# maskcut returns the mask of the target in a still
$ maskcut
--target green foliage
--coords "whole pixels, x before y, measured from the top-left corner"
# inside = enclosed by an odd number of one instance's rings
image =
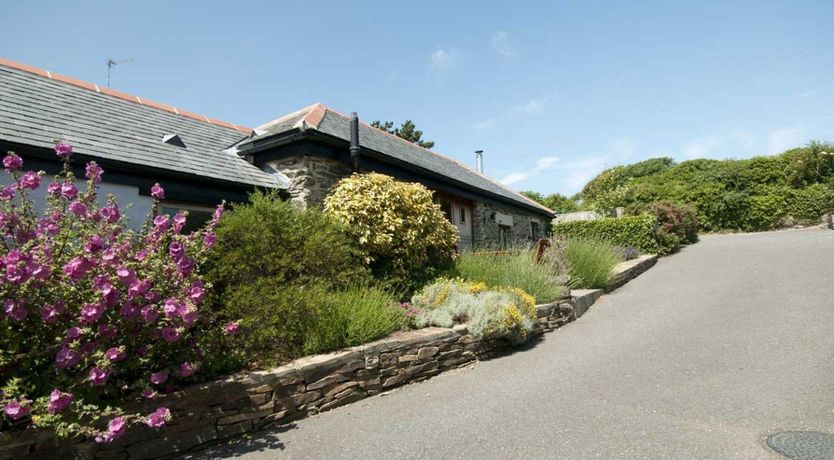
[[[675,164],[670,160],[641,162],[634,165],[610,168],[589,182],[583,190],[583,199],[587,207],[607,212],[616,206],[625,206],[632,209],[644,207],[655,201],[665,201],[680,205],[688,205],[695,209],[701,230],[710,231],[737,230],[767,230],[793,222],[816,223],[821,215],[834,209],[834,144],[811,142],[808,146],[787,151],[779,155],[752,158],[744,160],[716,160],[698,159]]]
[[[217,230],[217,248],[210,262],[208,277],[221,297],[261,278],[267,278],[277,286],[289,283],[304,283],[311,282],[324,283],[334,287],[343,286],[368,279],[370,275],[363,262],[363,255],[355,241],[337,220],[315,209],[301,210],[280,199],[276,193],[254,192],[247,203],[237,205],[223,217]]]
[[[448,267],[454,259],[458,237],[457,228],[447,220],[439,206],[432,201],[432,193],[421,184],[401,182],[381,174],[355,174],[340,181],[326,198],[324,204],[325,212],[342,222],[359,244],[373,273],[386,283],[410,290],[420,286]]]
[[[401,138],[425,148],[430,149],[435,145],[435,142],[422,140],[422,131],[416,129],[415,125],[411,120],[407,120],[401,124],[399,128],[394,128],[394,123],[391,121],[382,122],[377,120],[369,124],[374,127],[395,135]]]
[[[698,220],[697,213],[690,206],[680,206],[673,203],[660,201],[651,203],[649,205],[637,208],[637,213],[631,208],[630,213],[637,214],[645,212],[655,216],[659,225],[658,231],[659,241],[668,253],[675,251],[683,244],[690,244],[698,241]]]
[[[524,343],[529,337],[537,320],[534,298],[519,288],[499,288],[487,289],[485,283],[476,283],[445,279],[440,279],[424,288],[412,298],[412,305],[418,312],[414,320],[416,327],[434,326],[449,327],[456,323],[469,322],[470,333],[480,340],[504,340],[514,344]]]
[[[579,238],[567,239],[566,248],[566,255],[570,268],[570,283],[572,287],[580,289],[603,288],[608,284],[611,278],[613,268],[619,263],[623,261],[623,257],[617,247],[605,242],[596,240]]]
[[[557,273],[551,265],[536,263],[533,251],[529,250],[516,250],[497,253],[493,252],[480,253],[472,252],[464,252],[457,259],[452,270],[453,275],[470,281],[485,283],[489,287],[509,286],[519,288],[534,296],[537,302],[541,303],[550,302],[566,295],[566,290]]]
[[[582,238],[608,242],[614,245],[626,247],[633,247],[644,253],[661,254],[666,251],[659,238],[657,221],[653,216],[645,214],[637,216],[628,216],[620,218],[606,218],[583,221],[573,221],[555,224],[551,227],[553,235],[571,238]]]
[[[404,323],[403,312],[390,294],[375,288],[361,286],[334,291],[329,287],[320,283],[301,285],[281,285],[268,278],[262,278],[231,292],[226,299],[224,313],[230,318],[236,318],[244,332],[233,337],[233,359],[238,367],[247,365],[257,367],[270,366],[309,354],[325,352],[374,340],[402,327]]]
[[[521,193],[531,199],[549,208],[557,213],[566,213],[578,211],[580,207],[576,200],[572,197],[566,197],[558,193],[556,193],[545,196],[538,192],[532,191],[522,191]]]

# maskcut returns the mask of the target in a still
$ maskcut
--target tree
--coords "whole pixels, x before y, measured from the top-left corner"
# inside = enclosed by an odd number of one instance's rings
[[[410,119],[403,122],[399,128],[394,128],[394,122],[390,121],[383,122],[376,120],[371,123],[371,126],[395,135],[401,138],[425,148],[430,149],[435,145],[435,142],[422,140],[422,131],[416,129],[415,125]]]
[[[522,191],[521,194],[551,209],[557,213],[566,213],[578,211],[580,207],[577,201],[576,197],[566,197],[558,193],[556,193],[545,196],[539,192],[533,191]]]

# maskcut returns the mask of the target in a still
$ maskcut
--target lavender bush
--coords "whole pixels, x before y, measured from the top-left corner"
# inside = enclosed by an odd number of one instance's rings
[[[187,215],[181,212],[172,217],[158,213],[158,202],[164,198],[164,190],[157,184],[152,188],[153,206],[141,233],[129,230],[112,195],[99,201],[98,191],[104,171],[93,162],[86,164],[86,189],[79,191],[68,163],[73,149],[67,144],[56,144],[55,151],[65,166],[47,187],[47,199],[42,212],[37,212],[28,192],[40,188],[43,172],[23,171],[23,160],[12,152],[3,158],[3,167],[14,183],[0,189],[0,296],[2,308],[0,335],[0,404],[5,414],[0,424],[3,430],[32,426],[54,429],[60,435],[94,435],[99,442],[109,442],[123,434],[132,423],[143,423],[158,429],[172,417],[168,409],[162,406],[149,414],[124,414],[108,405],[128,397],[153,398],[171,390],[199,370],[202,356],[193,334],[200,315],[200,304],[207,288],[196,271],[216,239],[213,231],[224,209],[219,205],[213,219],[202,229],[187,235],[181,233]],[[236,324],[228,324],[225,333],[235,333]]]

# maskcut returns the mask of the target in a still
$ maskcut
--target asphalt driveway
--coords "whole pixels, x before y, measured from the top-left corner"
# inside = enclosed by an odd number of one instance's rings
[[[583,318],[552,333],[526,349],[447,374],[295,423],[281,430],[262,433],[192,456],[196,458],[242,457],[248,459],[299,458],[479,458],[702,458],[777,459],[762,440],[774,431],[801,429],[834,431],[834,231],[804,230],[744,235],[710,236],[674,256],[661,259],[653,269],[596,303]]]

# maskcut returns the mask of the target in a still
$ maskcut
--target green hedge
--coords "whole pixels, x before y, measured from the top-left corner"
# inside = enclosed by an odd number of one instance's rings
[[[644,253],[659,254],[670,252],[674,248],[664,248],[658,236],[658,225],[654,216],[647,215],[631,216],[619,218],[607,218],[583,221],[573,221],[555,224],[552,228],[552,234],[572,238],[582,238],[603,241],[619,246],[628,247],[633,247]]]

